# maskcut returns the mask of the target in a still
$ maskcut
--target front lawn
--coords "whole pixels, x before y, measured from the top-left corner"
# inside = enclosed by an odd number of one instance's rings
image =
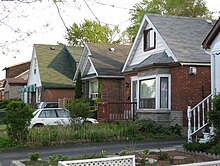
[[[174,126],[170,128],[165,128],[149,120],[140,120],[136,121],[129,121],[109,123],[100,123],[96,125],[92,124],[82,124],[66,126],[49,126],[29,129],[27,139],[23,145],[24,146],[45,146],[61,144],[83,143],[106,142],[114,141],[135,140],[141,140],[152,139],[165,138],[176,137],[180,135],[181,131],[180,125]],[[0,141],[0,148],[5,148],[1,143],[4,143],[4,146],[7,142],[11,143],[10,139],[5,135],[3,141]],[[7,146],[6,147],[14,146],[14,143]],[[16,144],[20,146],[22,144]]]

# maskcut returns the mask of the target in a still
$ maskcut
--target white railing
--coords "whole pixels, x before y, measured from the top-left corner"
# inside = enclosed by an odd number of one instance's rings
[[[210,102],[211,103],[212,94],[211,94],[208,96],[199,103],[193,108],[192,109],[189,105],[187,110],[188,128],[188,142],[192,142],[192,136],[202,129],[203,128],[208,124],[207,119],[207,112],[209,112],[211,106]]]
[[[58,162],[58,166],[104,166],[102,165],[107,166],[135,166],[135,156],[133,155],[129,155],[131,156],[124,156],[114,157],[106,158],[88,159],[82,160],[64,161],[60,161]]]

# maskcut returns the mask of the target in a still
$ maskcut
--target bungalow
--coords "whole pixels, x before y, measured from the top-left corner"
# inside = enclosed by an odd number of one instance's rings
[[[129,45],[125,45],[103,44],[87,43],[84,49],[75,75],[73,80],[75,81],[80,70],[81,74],[81,78],[83,82],[83,98],[90,98],[94,100],[98,97],[104,102],[113,102],[118,101],[131,100],[129,98],[125,99],[126,90],[129,90],[124,81],[124,77],[121,73],[122,68],[128,54],[130,47]]]
[[[72,46],[72,47],[65,46],[60,44],[61,45],[51,45],[35,44],[33,47],[32,57],[29,76],[27,86],[30,87],[29,98],[28,103],[38,103],[42,101],[58,101],[59,98],[73,98],[75,93],[74,90],[74,86],[72,80],[74,73],[75,73],[77,64],[79,60],[81,54],[82,48]]]
[[[131,101],[137,101],[137,115],[138,119],[144,119],[149,118],[165,126],[168,126],[178,124],[182,126],[183,125],[186,130],[187,122],[186,111],[188,105],[194,106],[205,97],[210,94],[210,87],[211,83],[210,72],[210,56],[201,47],[199,43],[201,43],[213,25],[211,21],[201,18],[194,18],[174,16],[169,16],[153,14],[146,14],[144,17],[127,59],[122,70],[126,82],[130,82],[131,86]]]
[[[7,67],[6,66],[3,70],[7,71],[6,72],[6,78],[4,81],[3,87],[4,89],[4,98],[20,98],[24,100],[26,94],[24,93],[20,93],[19,90],[23,88],[23,87],[27,85],[27,81],[29,72],[30,65],[30,61],[26,62],[25,62],[17,64]]]

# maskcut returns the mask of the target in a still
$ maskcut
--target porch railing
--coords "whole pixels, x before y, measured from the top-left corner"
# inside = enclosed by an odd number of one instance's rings
[[[98,119],[109,122],[109,121],[120,120],[134,120],[136,115],[137,102],[101,102],[99,103],[98,104]]]
[[[199,103],[194,107],[192,109],[189,105],[187,110],[188,128],[188,142],[192,142],[192,136],[195,135],[195,134],[206,126],[207,126],[208,122],[207,119],[207,112],[209,112],[211,107],[211,102],[212,94],[211,94],[208,96]]]

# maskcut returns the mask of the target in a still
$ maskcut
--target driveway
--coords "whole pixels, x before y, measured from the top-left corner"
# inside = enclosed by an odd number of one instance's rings
[[[89,154],[99,153],[103,150],[107,151],[107,153],[116,153],[122,150],[136,150],[153,149],[173,147],[173,146],[182,145],[186,142],[186,140],[182,138],[173,138],[171,139],[160,139],[156,140],[138,141],[115,142],[104,143],[84,144],[82,144],[62,145],[43,147],[27,148],[13,149],[1,152],[0,153],[0,166],[9,166],[12,160],[15,160],[28,159],[28,153],[33,152],[39,152],[40,154],[40,158],[45,159],[50,156],[52,155],[61,154],[67,156],[76,156],[80,155]]]

